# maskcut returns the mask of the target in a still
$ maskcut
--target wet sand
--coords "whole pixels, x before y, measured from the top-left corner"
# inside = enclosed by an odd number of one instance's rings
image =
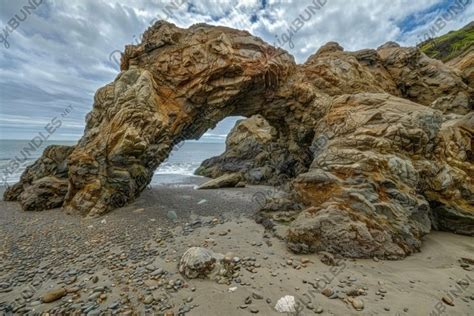
[[[324,265],[317,254],[300,256],[290,253],[283,242],[264,230],[253,218],[258,206],[252,197],[257,192],[265,192],[271,189],[260,185],[244,188],[209,190],[195,190],[194,185],[204,180],[193,178],[187,183],[156,186],[147,190],[136,201],[101,218],[88,219],[73,215],[66,215],[58,209],[36,213],[23,213],[17,203],[0,202],[0,314],[12,314],[49,312],[49,314],[78,312],[88,315],[112,314],[217,315],[282,315],[273,309],[280,296],[295,295],[301,315],[474,315],[474,266],[467,264],[462,267],[458,260],[463,257],[474,258],[474,238],[435,231],[426,237],[422,252],[400,261],[388,261],[337,259],[338,267]],[[206,247],[223,254],[231,252],[243,260],[239,277],[230,284],[221,284],[208,280],[187,280],[178,273],[177,264],[182,254],[191,246]],[[66,289],[66,295],[51,303],[44,303],[39,299],[53,289]],[[355,298],[363,304],[363,310],[357,312],[346,297],[353,289],[362,294]],[[329,298],[320,293],[327,288],[337,294]],[[451,300],[454,306],[450,306],[440,300]]]

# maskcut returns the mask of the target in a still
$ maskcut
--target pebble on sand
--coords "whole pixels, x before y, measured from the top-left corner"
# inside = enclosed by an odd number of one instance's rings
[[[50,303],[55,301],[61,298],[66,295],[67,291],[63,288],[59,288],[50,291],[44,294],[41,298],[41,299],[43,303]]]
[[[443,302],[448,305],[453,306],[454,306],[454,302],[453,301],[450,297],[446,296],[443,296],[442,299]]]
[[[355,310],[360,311],[364,309],[364,304],[362,300],[357,298],[348,298],[349,302],[351,303]]]

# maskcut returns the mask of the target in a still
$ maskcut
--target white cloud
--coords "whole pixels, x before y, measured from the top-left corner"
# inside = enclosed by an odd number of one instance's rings
[[[226,1],[210,0],[171,0],[167,1],[151,0],[110,0],[43,0],[43,4],[9,36],[10,48],[0,47],[0,112],[2,119],[0,123],[1,137],[14,137],[19,130],[25,136],[25,121],[16,125],[4,120],[12,120],[17,114],[42,122],[56,115],[70,103],[75,108],[69,119],[70,125],[66,134],[77,135],[82,133],[85,114],[91,109],[93,94],[101,86],[113,80],[118,73],[117,67],[109,57],[115,50],[122,50],[125,45],[136,41],[153,19],[173,14],[168,20],[184,28],[199,22],[245,29],[270,43],[281,37],[296,18],[305,11],[312,1],[282,0],[230,0]],[[323,8],[315,13],[293,38],[294,48],[283,47],[295,56],[298,62],[302,62],[327,41],[338,41],[347,51],[375,47],[389,40],[395,40],[405,45],[415,45],[418,36],[432,23],[438,12],[428,10],[434,6],[451,2],[444,0],[398,0],[364,0],[358,1],[328,0]],[[27,0],[16,1],[0,0],[0,25],[4,28],[9,19],[20,10]],[[465,11],[447,24],[442,33],[462,27],[474,17],[474,5],[470,4]],[[235,120],[226,120],[217,132],[209,130],[209,134],[222,134],[229,130]],[[410,17],[422,23],[404,33],[403,24]],[[35,136],[35,125],[31,124],[29,133]],[[166,10],[174,4],[176,9]]]

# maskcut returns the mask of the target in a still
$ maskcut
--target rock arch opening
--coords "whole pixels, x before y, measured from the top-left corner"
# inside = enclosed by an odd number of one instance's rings
[[[183,141],[175,146],[166,160],[162,162],[155,172],[152,180],[152,184],[164,184],[184,182],[192,180],[190,177],[197,176],[202,176],[197,171],[203,162],[211,159],[224,153],[226,149],[226,139],[237,121],[244,119],[246,117],[228,117],[218,123],[215,127],[210,129],[198,140],[189,140]]]

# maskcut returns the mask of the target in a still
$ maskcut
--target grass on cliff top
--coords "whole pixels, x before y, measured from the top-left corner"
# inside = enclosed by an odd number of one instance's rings
[[[448,61],[461,55],[469,49],[474,46],[474,27],[472,23],[466,27],[456,31],[452,31],[446,34],[434,39],[425,42],[421,44],[420,49],[427,55],[432,58],[435,58],[443,61],[444,62]]]

